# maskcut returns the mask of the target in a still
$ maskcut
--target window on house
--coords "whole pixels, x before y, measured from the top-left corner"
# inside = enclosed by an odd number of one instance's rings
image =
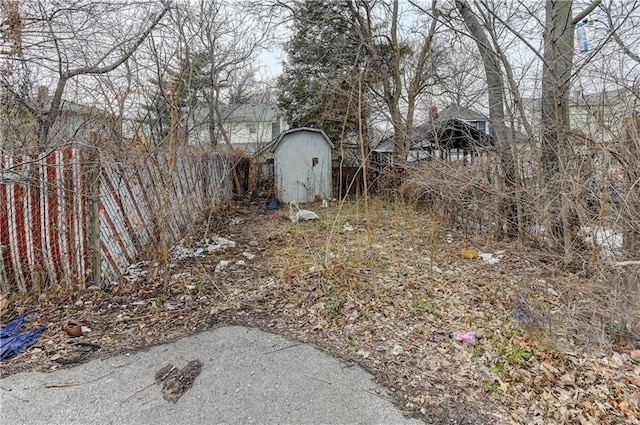
[[[252,123],[248,124],[247,123],[247,127],[250,134],[255,134],[257,132],[256,125]]]
[[[486,133],[486,123],[483,121],[477,121],[476,124],[476,129],[481,132],[484,133]]]

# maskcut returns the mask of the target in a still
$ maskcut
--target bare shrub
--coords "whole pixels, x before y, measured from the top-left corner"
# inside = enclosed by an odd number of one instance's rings
[[[436,161],[427,161],[409,172],[409,177],[401,187],[400,192],[406,202],[417,206],[429,208],[432,212],[443,218],[452,225],[467,232],[493,233],[498,230],[499,216],[496,200],[501,195],[492,188],[490,181],[481,163],[471,167],[467,167],[462,164]]]

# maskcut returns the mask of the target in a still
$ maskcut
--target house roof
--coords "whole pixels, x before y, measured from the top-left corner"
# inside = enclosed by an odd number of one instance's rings
[[[60,113],[74,113],[80,115],[105,116],[110,116],[111,114],[107,111],[96,106],[83,104],[62,98],[60,104]],[[45,99],[36,100],[35,103],[45,111],[50,111],[53,96],[47,95]]]
[[[436,121],[446,121],[453,118],[465,121],[488,121],[487,117],[481,113],[471,109],[460,106],[461,105],[452,104],[440,112],[436,116]]]
[[[320,129],[308,127],[298,127],[300,128],[295,128],[283,131],[271,146],[271,152],[274,152],[285,136],[293,133],[307,131],[305,132],[310,132],[317,133],[321,134],[333,150],[336,147],[324,131]]]
[[[270,104],[259,103],[261,104],[252,104],[230,105],[225,108],[222,114],[224,116],[230,121],[239,122],[277,122],[281,115],[277,108]]]
[[[455,104],[451,104],[440,112],[438,112],[432,121],[428,121],[414,127],[412,135],[412,148],[425,148],[435,146],[437,141],[442,147],[453,148],[465,146],[463,139],[473,139],[477,141],[479,145],[488,145],[493,144],[492,138],[483,132],[476,129],[475,126],[468,123],[479,122],[487,122],[488,118],[478,111]],[[382,139],[372,150],[376,152],[393,152],[395,147],[393,134]]]
[[[393,136],[386,136],[381,139],[373,146],[371,150],[375,152],[382,153],[389,153],[394,152],[395,146],[394,140]]]

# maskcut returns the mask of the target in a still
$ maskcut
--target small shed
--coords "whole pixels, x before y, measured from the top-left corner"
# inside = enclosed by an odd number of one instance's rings
[[[287,203],[294,201],[302,203],[315,201],[316,196],[326,200],[332,196],[332,158],[331,153],[334,145],[323,130],[306,127],[292,129],[282,132],[276,140],[272,148],[274,163],[275,184],[279,201]]]

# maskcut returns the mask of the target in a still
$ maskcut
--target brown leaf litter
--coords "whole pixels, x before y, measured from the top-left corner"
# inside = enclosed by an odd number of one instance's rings
[[[472,237],[465,232],[442,228],[432,215],[375,199],[367,208],[361,203],[332,204],[326,209],[315,203],[304,207],[319,213],[320,221],[292,223],[285,210],[267,211],[263,202],[228,207],[184,243],[187,248],[197,251],[202,239],[218,235],[233,241],[236,245],[188,257],[155,274],[142,275],[138,281],[72,292],[63,289],[40,296],[11,296],[3,322],[35,307],[41,310],[25,326],[50,326],[33,347],[0,364],[1,376],[29,370],[50,371],[75,363],[168,341],[221,324],[239,324],[254,326],[313,344],[341,358],[362,365],[389,389],[402,409],[430,423],[606,424],[639,423],[640,355],[627,338],[616,340],[615,335],[583,313],[594,309],[580,291],[606,284],[557,271],[534,251],[512,244]],[[165,398],[177,400],[197,375],[195,366],[181,378],[171,381],[169,369],[161,381],[167,390]],[[60,325],[72,320],[92,330],[70,339]],[[492,264],[480,258],[463,258],[462,249],[491,254],[500,260]],[[474,334],[473,342],[457,341],[452,334]]]

